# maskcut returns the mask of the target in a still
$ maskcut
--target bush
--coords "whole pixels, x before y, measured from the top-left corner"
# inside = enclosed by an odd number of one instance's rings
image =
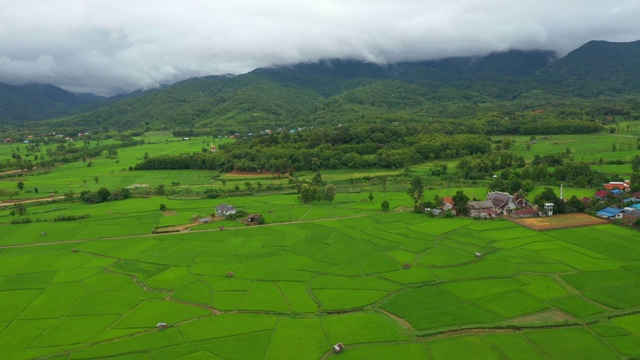
[[[19,218],[17,219],[13,219],[11,222],[11,224],[23,224],[30,223],[33,221],[29,218]]]
[[[72,221],[84,219],[90,217],[90,214],[76,215],[66,215],[62,214],[57,216],[52,220],[55,222],[68,221]]]

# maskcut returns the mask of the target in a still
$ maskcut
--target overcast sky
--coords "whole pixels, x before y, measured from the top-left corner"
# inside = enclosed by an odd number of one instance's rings
[[[330,58],[352,58],[383,63],[406,60],[423,60],[462,55],[479,55],[511,49],[542,49],[555,50],[563,54],[590,40],[629,41],[640,39],[640,0],[272,0],[0,0],[0,82],[19,84],[31,82],[50,83],[75,92],[91,92],[103,95],[111,95],[198,76],[214,74],[238,74],[273,64],[286,64]]]

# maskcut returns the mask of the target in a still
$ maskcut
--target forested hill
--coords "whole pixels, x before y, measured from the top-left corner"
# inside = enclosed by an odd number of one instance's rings
[[[16,86],[0,83],[0,122],[16,122],[28,120],[42,119],[63,116],[71,114],[73,110],[99,99],[99,97],[88,95],[89,96],[76,95],[49,84],[31,84]]]
[[[546,67],[537,75],[536,80],[540,83],[559,87],[561,91],[587,98],[604,94],[623,94],[640,92],[640,41],[625,43],[615,43],[603,41],[591,41],[550,65]]]
[[[483,123],[487,128],[474,131],[516,132],[523,127],[503,123],[531,121],[526,115],[536,110],[545,121],[596,121],[609,115],[622,115],[640,117],[640,76],[640,42],[624,43],[590,42],[560,59],[551,51],[510,51],[475,57],[461,57],[419,62],[405,62],[381,65],[350,60],[334,60],[258,69],[246,74],[234,76],[212,76],[186,80],[167,87],[104,103],[85,113],[55,120],[49,125],[86,127],[96,130],[153,129],[190,129],[194,132],[212,133],[256,132],[267,129],[361,123],[430,123],[452,119],[486,119],[471,126]]]

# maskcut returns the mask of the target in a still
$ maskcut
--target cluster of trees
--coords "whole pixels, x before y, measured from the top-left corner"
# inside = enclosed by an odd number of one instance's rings
[[[105,187],[101,187],[100,189],[95,192],[88,190],[83,191],[80,193],[80,197],[85,203],[89,204],[93,204],[100,203],[108,201],[115,201],[124,200],[130,197],[131,193],[129,189],[125,188],[119,189],[112,192]],[[74,194],[71,190],[71,194],[65,194],[65,197],[72,198]]]
[[[112,158],[118,157],[118,149],[144,144],[146,140],[142,139],[137,140],[132,138],[130,134],[116,136],[120,143],[100,144],[100,140],[106,136],[96,139],[92,139],[89,135],[78,141],[67,141],[62,138],[52,137],[34,138],[34,142],[24,146],[25,150],[21,153],[21,146],[16,146],[15,150],[12,150],[11,159],[6,159],[5,163],[0,163],[0,170],[13,169],[32,169],[36,167],[41,168],[49,169],[53,167],[57,164],[79,161],[87,162],[89,159],[101,156]],[[35,154],[41,152],[41,146],[47,146],[43,154]],[[90,144],[94,141],[94,145]],[[90,166],[91,162],[87,164]]]
[[[299,199],[304,203],[308,203],[314,201],[323,201],[332,202],[335,198],[337,191],[336,186],[332,184],[328,184],[324,186],[315,185],[307,183],[300,185],[299,195]]]
[[[83,219],[91,217],[90,216],[90,214],[74,215],[67,215],[61,214],[54,217],[53,221],[56,222],[70,221],[74,221]]]
[[[367,127],[353,127],[346,126],[311,130],[292,134],[285,132],[224,144],[217,153],[201,153],[157,156],[145,159],[133,168],[136,170],[173,169],[207,169],[223,171],[261,171],[273,173],[282,173],[294,170],[308,170],[356,168],[399,168],[433,159],[445,159],[476,154],[485,154],[491,151],[490,139],[484,136],[464,134],[449,136],[443,134],[419,135],[420,129],[413,127],[394,126],[384,127],[375,126]]]

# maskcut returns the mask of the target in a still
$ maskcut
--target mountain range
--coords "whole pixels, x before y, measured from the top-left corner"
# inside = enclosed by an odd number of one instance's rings
[[[625,43],[592,41],[560,58],[554,52],[538,50],[526,51],[514,50],[473,57],[459,57],[417,62],[403,62],[383,65],[344,59],[323,60],[319,62],[261,68],[242,75],[210,76],[185,80],[165,87],[107,98],[86,94],[73,94],[52,85],[29,85],[15,86],[0,84],[0,123],[23,123],[27,121],[53,119],[46,122],[53,126],[80,126],[104,130],[188,128],[219,128],[232,131],[249,129],[254,126],[272,127],[334,123],[343,119],[357,119],[366,120],[439,116],[459,117],[471,114],[466,109],[484,104],[495,106],[506,102],[557,99],[592,99],[637,94],[640,90],[640,41]]]

